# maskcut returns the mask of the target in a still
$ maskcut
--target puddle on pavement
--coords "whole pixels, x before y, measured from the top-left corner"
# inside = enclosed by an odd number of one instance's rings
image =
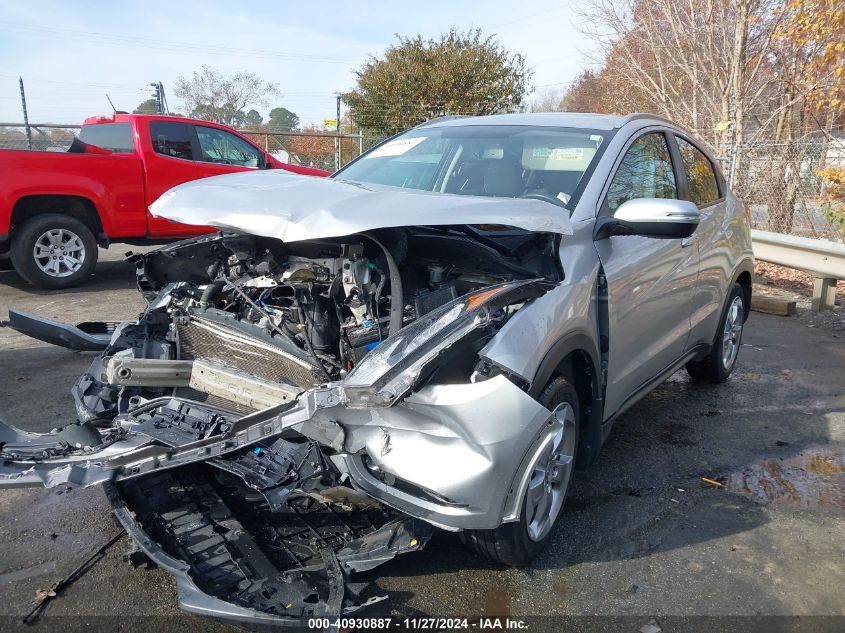
[[[818,448],[805,450],[795,456],[770,459],[752,465],[728,477],[726,486],[729,490],[742,493],[761,503],[780,503],[812,508],[823,508],[845,511],[845,449]]]
[[[510,592],[502,588],[496,588],[486,592],[483,599],[482,614],[486,616],[503,617],[510,617],[510,612],[511,596]]]

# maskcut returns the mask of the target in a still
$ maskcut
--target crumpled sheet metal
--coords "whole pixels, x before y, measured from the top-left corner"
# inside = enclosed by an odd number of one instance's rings
[[[572,230],[567,210],[542,200],[482,197],[434,193],[390,187],[383,187],[298,175],[273,170],[222,175],[185,183],[169,190],[150,206],[150,212],[155,216],[186,224],[211,226],[220,229],[274,238],[287,242],[343,236],[375,229],[415,225],[500,224],[532,231],[572,235]]]

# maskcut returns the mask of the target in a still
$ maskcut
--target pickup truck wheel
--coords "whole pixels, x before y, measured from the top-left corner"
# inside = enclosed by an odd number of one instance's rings
[[[504,524],[493,530],[468,530],[461,533],[464,542],[474,548],[478,553],[496,563],[517,567],[525,566],[547,545],[553,536],[554,528],[561,514],[571,479],[578,442],[580,411],[578,394],[574,386],[562,377],[556,377],[548,384],[537,400],[554,412],[556,417],[561,423],[547,449],[540,454],[530,468],[530,475],[519,521]]]
[[[740,284],[734,284],[725,306],[719,325],[715,342],[707,356],[702,359],[688,362],[686,368],[691,377],[695,380],[719,383],[726,381],[732,372],[740,349],[746,311],[745,303],[746,296]]]
[[[36,216],[25,223],[12,237],[11,258],[15,269],[24,280],[37,287],[49,289],[60,289],[74,286],[85,280],[95,267],[98,255],[96,240],[92,232],[85,224],[73,217],[61,214],[46,214]]]

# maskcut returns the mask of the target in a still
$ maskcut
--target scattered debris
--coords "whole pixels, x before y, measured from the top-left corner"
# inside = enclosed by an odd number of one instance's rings
[[[785,447],[790,445],[788,442],[780,440],[776,440],[775,445],[778,447]]]
[[[639,587],[635,584],[631,584],[627,590],[625,591],[630,594],[633,594],[637,593]]]
[[[701,477],[701,480],[707,484],[717,487],[721,488],[725,487],[723,486],[725,485],[715,480],[705,477]]]
[[[651,621],[639,629],[640,633],[662,633],[662,629],[655,620],[651,620]]]
[[[27,615],[23,618],[22,622],[26,624],[34,622],[48,601],[57,596],[58,592],[71,584],[91,568],[105,553],[110,548],[125,534],[125,530],[121,530],[98,549],[66,577],[58,581],[48,588],[38,590],[32,602],[34,606]]]

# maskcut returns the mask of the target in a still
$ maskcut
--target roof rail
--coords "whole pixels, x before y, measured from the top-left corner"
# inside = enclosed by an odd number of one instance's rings
[[[414,127],[414,129],[428,125],[433,123],[451,120],[457,119],[468,118],[472,117],[474,115],[445,115],[426,120]]]

